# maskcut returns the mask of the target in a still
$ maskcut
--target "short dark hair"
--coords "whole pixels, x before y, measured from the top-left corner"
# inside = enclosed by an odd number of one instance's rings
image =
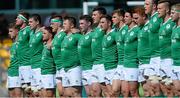
[[[130,13],[130,16],[133,17],[133,9],[129,9],[124,12],[126,13]]]
[[[48,27],[50,26],[46,27],[45,25],[44,29],[48,31],[48,33],[52,34],[52,36],[53,38],[55,34],[52,30],[52,27]]]
[[[125,11],[122,9],[117,9],[113,11],[112,15],[116,13],[120,16],[123,16],[124,18]]]
[[[39,22],[40,25],[41,23],[41,16],[38,14],[33,14],[29,17],[31,18],[35,19],[34,20]]]
[[[103,15],[101,18],[101,19],[104,18],[110,22],[112,26],[112,17],[109,15]]]
[[[86,21],[91,23],[91,26],[93,24],[93,20],[91,16],[89,15],[82,15],[80,18],[80,20],[86,20]]]
[[[97,11],[101,14],[105,15],[107,12],[105,8],[100,6],[95,7],[93,10],[94,11],[92,12]]]
[[[69,16],[68,16],[63,19],[65,20],[69,20],[71,24],[72,23],[74,26],[75,28],[76,26],[76,22],[77,24],[75,17]]]

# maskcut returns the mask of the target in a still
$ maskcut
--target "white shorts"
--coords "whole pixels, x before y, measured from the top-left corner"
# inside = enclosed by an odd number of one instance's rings
[[[174,80],[180,80],[180,66],[172,66],[172,73],[171,78]]]
[[[82,71],[80,66],[78,66],[76,67],[71,69],[66,72],[65,73],[65,74],[62,79],[62,83],[63,87],[79,86],[82,86]]]
[[[19,76],[21,80],[21,83],[30,83],[31,81],[32,75],[31,71],[32,73],[31,66],[20,66],[19,69]]]
[[[150,64],[151,68],[144,73],[145,75],[150,76],[154,75],[159,76],[160,76],[160,72],[159,72],[161,60],[160,57],[154,57],[150,59]]]
[[[113,77],[116,71],[116,67],[115,69],[112,69],[105,71],[105,83],[107,84],[111,84],[112,86]]]
[[[124,66],[122,65],[118,65],[115,71],[113,78],[115,81],[115,79],[124,80],[124,74],[123,72],[124,68],[123,70]]]
[[[172,73],[172,68],[173,60],[171,59],[163,59],[161,60],[160,69],[160,75],[161,77],[168,76],[166,77],[171,77]]]
[[[105,82],[105,71],[104,64],[96,64],[98,65],[93,65],[92,69],[93,71],[92,76],[92,80],[91,78],[92,83],[99,82],[97,83],[101,83]]]
[[[139,65],[139,71],[138,78],[138,82],[142,82],[146,80],[145,77],[146,75],[147,77],[151,71],[151,67],[150,64],[141,64],[143,65]],[[147,75],[147,74],[148,74],[148,75]]]
[[[83,71],[82,72],[82,84],[85,85],[91,85],[91,82],[92,70],[85,70]]]
[[[124,72],[123,70],[124,76],[125,81],[138,81],[138,68],[128,68],[124,67]]]
[[[50,89],[55,88],[55,75],[51,74],[47,75],[42,75],[42,79],[41,77],[42,83],[42,88],[46,89]]]
[[[31,86],[41,88],[42,85],[41,80],[41,68],[35,68],[37,69],[32,69],[32,73]]]
[[[8,88],[14,88],[21,87],[21,82],[19,77],[17,76],[12,76],[14,77],[8,76],[7,82]]]
[[[56,71],[56,83],[62,83],[62,78],[65,74],[64,68],[61,69]]]

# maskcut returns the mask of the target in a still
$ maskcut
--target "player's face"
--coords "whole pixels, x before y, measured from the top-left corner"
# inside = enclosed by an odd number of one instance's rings
[[[115,23],[115,25],[119,23],[120,21],[120,16],[116,13],[112,15],[112,21],[114,25]]]
[[[179,17],[180,14],[175,11],[175,8],[172,8],[171,11],[171,15],[170,15],[173,21],[177,21]]]
[[[109,27],[109,23],[106,18],[101,18],[100,23],[99,24],[101,29],[105,31],[107,31]]]
[[[21,19],[17,17],[16,20],[16,25],[18,25],[18,26],[23,24],[23,20],[21,20]]]
[[[36,29],[36,28],[38,24],[39,23],[32,18],[30,18],[29,21],[29,25],[31,29]]]
[[[42,30],[43,32],[43,41],[47,41],[50,37],[50,33],[46,30],[44,29]]]
[[[134,22],[139,26],[143,25],[144,21],[144,20],[142,16],[136,13],[134,13],[133,16]]]
[[[158,10],[158,17],[164,17],[166,14],[166,9],[164,3],[162,3],[158,4],[158,8],[157,6]]]
[[[60,24],[61,23],[53,22],[50,24],[50,27],[52,27],[52,31],[55,32],[59,31],[58,30],[58,28]]]
[[[102,15],[97,11],[93,11],[92,15],[93,21],[94,24],[99,23],[100,19]]]
[[[15,38],[17,36],[18,32],[18,30],[13,28],[9,28],[9,33],[8,33],[11,39]]]
[[[125,15],[124,20],[126,25],[130,25],[132,21],[132,17],[131,17],[130,13],[126,12]]]
[[[60,23],[56,22],[51,22],[50,26],[52,27],[52,31],[55,32],[57,32],[60,25]]]
[[[79,23],[79,27],[81,32],[86,32],[87,31],[89,26],[89,22],[88,22],[85,20],[80,20]]]
[[[145,13],[147,14],[151,14],[152,10],[152,0],[145,0],[144,9],[145,7]]]
[[[70,31],[72,26],[71,25],[70,21],[68,20],[64,20],[63,25],[64,31],[66,32]]]

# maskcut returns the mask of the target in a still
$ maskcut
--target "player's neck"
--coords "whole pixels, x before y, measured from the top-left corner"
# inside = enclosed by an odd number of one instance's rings
[[[86,34],[87,34],[92,31],[92,28],[87,28],[89,29],[85,32],[83,33]]]
[[[164,19],[163,23],[165,23],[170,17],[170,15],[168,14],[164,17],[163,21]]]
[[[60,32],[60,31],[64,29],[61,27],[59,27],[56,33]]]
[[[122,21],[120,21],[119,26],[120,29],[124,24],[124,22]]]
[[[179,18],[176,24],[178,25],[176,26],[180,26],[180,20]]]
[[[152,10],[151,16],[153,16],[157,11],[156,10]]]
[[[27,26],[26,23],[23,23],[21,27],[19,28],[21,29],[25,28]]]
[[[106,30],[106,34],[109,34],[111,32],[112,28],[110,27]]]
[[[128,26],[130,30],[132,28],[136,25],[134,22],[130,22],[132,23]]]
[[[52,38],[50,38],[47,40],[47,44],[50,44],[52,42]]]

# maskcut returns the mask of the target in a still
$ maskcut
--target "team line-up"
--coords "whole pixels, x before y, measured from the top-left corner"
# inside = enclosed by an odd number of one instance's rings
[[[10,51],[11,56],[10,59],[10,65],[8,69],[8,88],[10,97],[54,97],[57,89],[60,97],[81,97],[82,87],[84,87],[88,97],[116,97],[120,96],[127,97],[139,97],[142,92],[141,96],[162,96],[172,97],[175,96],[180,96],[180,3],[176,3],[172,5],[169,1],[165,0],[145,0],[144,8],[142,7],[136,7],[133,9],[126,10],[120,9],[114,10],[111,15],[108,15],[105,8],[98,6],[92,10],[92,16],[88,15],[82,15],[78,21],[79,26],[76,28],[76,18],[69,16],[63,18],[59,15],[53,15],[50,20],[50,27],[42,26],[41,23],[41,18],[39,14],[33,14],[29,16],[29,14],[23,11],[18,14],[15,23],[11,23],[9,26],[9,35],[14,41]]]

